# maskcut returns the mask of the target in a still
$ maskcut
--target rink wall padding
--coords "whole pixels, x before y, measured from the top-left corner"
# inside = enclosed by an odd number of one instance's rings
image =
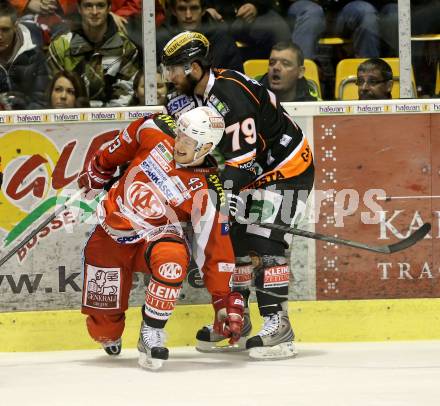
[[[327,321],[344,315],[333,315],[331,309],[349,312],[350,306],[344,307],[342,303],[383,303],[400,303],[399,299],[421,299],[413,303],[428,303],[424,299],[440,297],[440,113],[440,103],[430,100],[408,100],[404,101],[374,102],[288,103],[285,108],[303,130],[314,152],[316,171],[315,190],[308,202],[305,217],[299,220],[299,228],[378,245],[396,242],[425,222],[432,222],[432,230],[424,240],[410,249],[391,255],[379,255],[341,246],[294,237],[290,255],[292,280],[289,292],[289,300],[303,304],[303,310],[316,306],[317,314],[327,314]],[[55,111],[0,112],[0,167],[4,177],[0,193],[0,257],[2,257],[45,218],[70,190],[76,189],[75,178],[89,157],[102,143],[110,140],[131,121],[150,111],[159,111],[156,107],[137,108]],[[77,310],[80,306],[82,281],[82,249],[96,221],[94,214],[96,202],[87,203],[78,201],[44,229],[0,269],[0,319],[8,321],[42,317],[48,313],[69,321],[68,328],[83,323]],[[210,297],[200,284],[195,271],[191,271],[179,297],[180,306],[209,304]],[[138,307],[143,303],[146,277],[136,273],[129,306]],[[355,210],[342,217],[335,210],[344,195],[343,204],[349,205],[351,199],[360,199]],[[389,199],[372,206],[365,200],[370,192],[381,188]],[[196,314],[207,315],[206,306],[196,307],[189,317],[192,321]],[[299,338],[308,340],[308,335],[301,332],[301,315],[297,317]],[[415,332],[418,338],[431,335],[432,325],[426,332]],[[371,224],[365,221],[365,215],[379,219]],[[30,331],[38,335],[39,328]]]
[[[295,332],[297,342],[336,342],[359,341],[416,340],[440,340],[440,299],[397,299],[393,300],[327,301],[289,302],[289,313]],[[100,347],[88,336],[85,324],[85,316],[78,311],[69,310],[64,311],[15,312],[0,314],[0,352],[14,352],[94,349]],[[177,307],[166,328],[168,346],[195,346],[195,334],[200,327],[211,322],[212,314],[211,305],[182,305]],[[122,338],[124,348],[135,348],[138,338],[141,316],[139,307],[132,307],[127,313],[125,333]],[[262,320],[254,303],[250,306],[254,334],[260,328]]]

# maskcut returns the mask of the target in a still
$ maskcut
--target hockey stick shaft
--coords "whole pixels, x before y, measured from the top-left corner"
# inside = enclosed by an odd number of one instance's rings
[[[299,229],[294,227],[290,227],[276,224],[254,222],[259,226],[288,233],[291,234],[313,239],[352,247],[365,250],[372,252],[388,254],[400,251],[410,247],[425,237],[431,229],[431,223],[424,223],[419,229],[404,239],[396,243],[388,245],[379,246],[366,244],[361,242],[354,241],[335,237],[321,234]]]
[[[60,206],[56,210],[28,235],[16,246],[2,258],[0,260],[0,267],[8,261],[11,257],[15,255],[16,252],[22,248],[43,229],[64,211],[68,208],[70,204],[77,200],[81,195],[84,190],[81,189],[71,196]]]

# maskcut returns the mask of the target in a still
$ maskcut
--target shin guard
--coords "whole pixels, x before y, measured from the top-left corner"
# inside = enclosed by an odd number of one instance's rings
[[[189,256],[185,245],[178,242],[165,241],[156,243],[149,253],[148,263],[152,273],[152,276],[146,290],[145,303],[142,314],[145,322],[148,326],[156,328],[163,328],[173,311],[181,290],[182,283],[185,278],[189,261]]]
[[[282,303],[287,300],[288,296],[289,279],[290,273],[286,258],[282,256],[266,255],[258,256],[258,265],[255,269],[255,281],[256,293],[260,314],[263,316],[283,310],[282,307]],[[253,257],[253,261],[256,262],[256,261]]]

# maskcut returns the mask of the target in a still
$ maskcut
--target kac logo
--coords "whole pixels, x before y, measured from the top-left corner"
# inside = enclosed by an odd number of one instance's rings
[[[160,275],[165,278],[168,279],[174,280],[180,278],[183,272],[181,265],[177,263],[173,262],[169,262],[161,265],[158,270]]]
[[[165,215],[166,210],[161,200],[149,185],[135,180],[130,186],[127,191],[127,200],[132,210],[137,214],[144,218],[157,219]]]

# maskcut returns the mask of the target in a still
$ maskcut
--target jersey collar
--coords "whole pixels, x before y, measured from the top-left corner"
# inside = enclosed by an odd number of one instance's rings
[[[207,100],[210,92],[215,82],[215,77],[213,71],[210,69],[208,82],[204,92],[204,98],[203,96],[204,102],[205,104]]]

